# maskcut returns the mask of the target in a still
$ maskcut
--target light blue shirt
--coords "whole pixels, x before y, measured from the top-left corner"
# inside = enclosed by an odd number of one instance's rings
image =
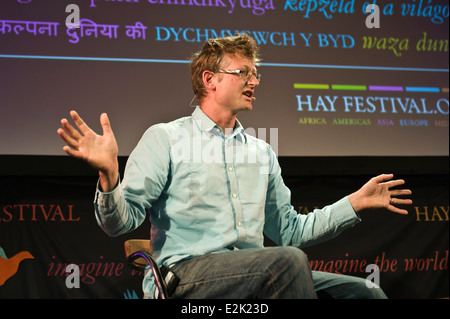
[[[191,116],[181,118],[172,122],[154,125],[147,130],[128,159],[123,179],[111,193],[103,193],[98,188],[94,203],[98,224],[109,236],[117,236],[134,230],[141,224],[149,212],[151,224],[151,250],[159,265],[172,265],[182,260],[207,253],[227,250],[263,247],[264,234],[278,245],[305,247],[333,238],[346,228],[360,221],[346,197],[331,205],[306,215],[298,214],[291,204],[291,194],[283,181],[279,164],[275,154],[269,144],[246,133],[238,120],[233,131],[224,133],[198,106]],[[148,271],[143,284],[144,293],[151,294],[154,288],[152,274]]]

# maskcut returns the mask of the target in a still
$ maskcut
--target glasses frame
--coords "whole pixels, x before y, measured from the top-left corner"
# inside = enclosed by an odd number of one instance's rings
[[[262,77],[260,73],[251,71],[239,70],[241,69],[233,70],[221,69],[216,73],[220,73],[236,75],[238,76],[245,81],[250,81],[253,76],[260,82]]]

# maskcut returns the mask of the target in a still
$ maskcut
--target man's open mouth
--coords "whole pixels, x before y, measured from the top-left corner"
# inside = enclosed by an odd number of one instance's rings
[[[253,97],[254,93],[252,90],[247,90],[243,92],[243,96],[244,95],[250,98],[251,99]]]

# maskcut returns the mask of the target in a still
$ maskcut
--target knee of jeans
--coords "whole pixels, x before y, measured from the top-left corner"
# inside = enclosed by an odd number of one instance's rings
[[[280,265],[288,268],[297,269],[297,270],[303,266],[308,266],[309,269],[309,263],[306,254],[301,250],[295,247],[279,247],[279,250],[278,261]]]
[[[366,279],[360,278],[355,278],[355,280],[353,283],[353,293],[355,294],[355,298],[360,299],[387,299],[387,297],[382,289],[376,285],[373,285],[373,283],[371,283],[370,288],[366,283]]]

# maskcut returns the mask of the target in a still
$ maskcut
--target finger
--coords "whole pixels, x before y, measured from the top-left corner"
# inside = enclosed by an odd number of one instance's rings
[[[401,179],[397,180],[394,180],[386,182],[383,184],[386,185],[388,189],[405,184],[405,181]]]
[[[372,180],[378,183],[381,183],[392,179],[394,175],[392,174],[382,174],[372,178]]]
[[[410,205],[412,204],[412,200],[410,199],[404,199],[396,198],[392,198],[390,202],[390,204],[391,206],[396,205]]]
[[[78,151],[73,149],[68,146],[64,146],[63,149],[67,154],[73,157],[78,158],[82,158],[81,152]]]
[[[89,127],[78,114],[76,111],[72,110],[71,112],[70,110],[70,114],[75,123],[82,133],[84,134],[90,131],[92,131]]]
[[[403,215],[407,215],[408,213],[408,211],[404,209],[400,209],[394,206],[391,205],[387,208],[391,211],[395,213],[401,214]]]
[[[76,148],[78,147],[78,143],[72,138],[68,135],[67,134],[64,130],[60,128],[60,129],[57,130],[57,132],[59,135],[64,141],[64,142],[72,148]]]
[[[402,189],[398,190],[394,190],[390,191],[390,195],[393,196],[398,196],[411,195],[412,193],[412,191],[408,189]]]
[[[79,131],[74,128],[67,120],[68,119],[63,118],[61,121],[61,123],[64,129],[70,136],[71,137],[76,140],[80,139],[82,136]]]

